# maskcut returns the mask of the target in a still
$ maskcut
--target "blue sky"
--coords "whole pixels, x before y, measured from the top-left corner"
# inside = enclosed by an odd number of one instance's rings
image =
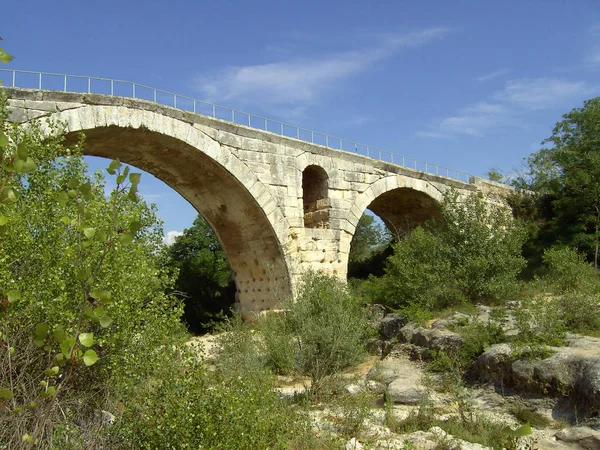
[[[90,2],[29,0],[8,2],[2,6],[3,25],[0,29],[4,48],[17,57],[7,68],[125,79],[277,119],[481,176],[493,166],[509,174],[550,135],[553,125],[567,112],[600,93],[600,2],[596,0],[492,1],[306,1],[302,2],[268,1],[114,1]],[[143,176],[141,190],[148,200],[157,203],[166,231],[179,231],[190,225],[196,213],[177,194],[149,176]]]

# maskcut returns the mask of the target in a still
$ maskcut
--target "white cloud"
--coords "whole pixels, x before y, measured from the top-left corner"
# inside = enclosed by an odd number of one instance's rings
[[[544,78],[532,79],[510,80],[505,83],[504,89],[492,95],[493,101],[483,101],[469,105],[459,110],[457,114],[440,120],[428,130],[424,130],[416,133],[417,137],[436,138],[458,136],[469,136],[480,137],[492,130],[509,127],[526,127],[525,117],[532,112],[567,105],[599,91],[598,86],[593,86],[586,82]]]
[[[507,82],[504,90],[493,96],[497,99],[504,102],[510,103],[528,110],[539,110],[548,108],[563,104],[567,100],[578,97],[588,95],[594,92],[595,88],[583,81],[572,81],[542,78],[531,80],[512,80]]]
[[[168,231],[163,239],[163,243],[168,246],[172,245],[175,241],[176,238],[183,235],[183,232],[177,231]]]
[[[480,76],[476,78],[474,79],[479,82],[483,82],[500,77],[505,74],[509,73],[509,69],[500,69]]]
[[[437,27],[400,35],[392,34],[379,36],[377,45],[358,50],[348,51],[312,58],[297,59],[263,64],[238,67],[230,67],[212,75],[200,77],[194,83],[209,101],[221,102],[235,99],[247,102],[259,101],[263,104],[268,103],[277,105],[296,106],[314,103],[329,89],[333,88],[342,80],[366,70],[375,63],[391,57],[403,49],[418,47],[445,36],[451,30],[441,27]]]

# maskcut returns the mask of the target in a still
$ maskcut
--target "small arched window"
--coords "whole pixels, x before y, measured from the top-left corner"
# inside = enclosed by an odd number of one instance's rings
[[[308,228],[329,228],[329,211],[328,188],[328,176],[324,169],[318,166],[312,165],[304,169],[302,180],[304,215],[304,226]]]

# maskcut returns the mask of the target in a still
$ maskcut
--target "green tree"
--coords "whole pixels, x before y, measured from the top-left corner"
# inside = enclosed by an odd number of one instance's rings
[[[516,278],[525,265],[521,250],[525,237],[525,231],[512,217],[508,208],[488,204],[474,193],[461,200],[456,191],[449,191],[441,204],[441,219],[427,223],[425,227],[416,229],[406,238],[394,244],[394,254],[387,260],[385,274],[380,280],[372,280],[371,286],[379,300],[394,307],[404,307],[415,306],[432,309],[464,301],[474,302],[499,300],[508,295],[517,287]]]
[[[0,186],[0,441],[18,446],[60,447],[59,442],[83,439],[99,410],[112,409],[113,402],[127,402],[120,387],[125,373],[137,370],[147,354],[177,339],[183,334],[179,322],[181,308],[163,293],[171,280],[157,267],[162,233],[154,211],[141,202],[136,194],[140,176],[113,160],[107,170],[116,180],[116,188],[107,198],[102,175],[91,177],[85,173],[80,144],[66,149],[59,132],[53,137],[44,136],[33,122],[26,130],[8,122],[4,99],[0,99]]]
[[[184,318],[190,329],[196,332],[202,332],[213,319],[223,312],[228,313],[235,299],[235,284],[232,279],[231,268],[222,246],[216,234],[203,217],[199,215],[194,221],[192,226],[184,231],[167,250],[170,266],[178,269],[179,273],[176,282],[176,289],[182,293],[185,298]]]
[[[358,223],[351,244],[349,256],[348,275],[351,278],[367,278],[370,273],[376,276],[383,274],[383,269],[385,258],[390,255],[388,251],[391,240],[391,236],[388,230],[379,223],[377,223],[374,216],[367,214],[363,214]]]
[[[586,253],[597,269],[599,264],[600,240],[600,96],[584,102],[583,107],[574,109],[563,116],[563,120],[557,123],[551,136],[542,143],[552,145],[528,157],[528,173],[517,181],[516,185],[537,191],[541,196],[539,202],[549,204],[550,210],[541,233],[548,244],[560,244],[573,246]]]

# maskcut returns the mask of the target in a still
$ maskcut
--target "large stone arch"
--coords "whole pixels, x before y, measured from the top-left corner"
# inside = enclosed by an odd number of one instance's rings
[[[291,278],[280,236],[286,236],[289,225],[269,190],[245,164],[229,150],[190,123],[150,111],[117,106],[88,105],[50,115],[50,120],[66,123],[67,140],[72,139],[81,131],[86,135],[85,154],[119,159],[154,175],[182,195],[211,225],[220,239],[232,267],[237,288],[236,305],[245,316],[275,307],[278,301],[291,293]]]
[[[361,193],[357,196],[351,209],[348,219],[352,233],[346,233],[341,238],[346,241],[339,244],[348,248],[359,220],[367,208],[378,215],[392,233],[410,229],[422,224],[427,220],[439,215],[439,204],[442,200],[446,187],[426,180],[409,177],[402,175],[395,175],[382,178],[372,183]]]

